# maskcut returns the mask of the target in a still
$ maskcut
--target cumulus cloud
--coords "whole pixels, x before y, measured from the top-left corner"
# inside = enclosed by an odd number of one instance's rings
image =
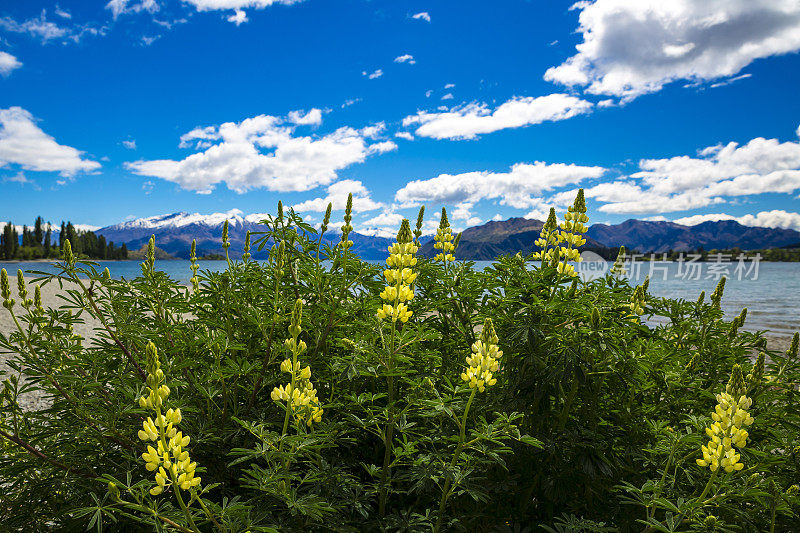
[[[0,168],[16,165],[25,170],[59,172],[60,176],[71,177],[80,172],[87,172],[101,168],[99,163],[83,157],[84,152],[69,146],[58,144],[53,137],[47,134],[38,127],[32,114],[21,107],[11,107],[7,109],[0,109]]]
[[[244,10],[236,9],[234,13],[228,17],[227,16],[227,21],[233,23],[237,26],[249,21],[249,20]]]
[[[442,139],[473,139],[480,135],[504,129],[521,127],[548,121],[562,120],[591,111],[592,103],[573,96],[558,93],[539,97],[515,97],[494,109],[489,108],[486,104],[473,103],[457,107],[441,112],[428,112],[422,111],[403,119],[403,127],[417,125],[416,134],[420,136]]]
[[[369,74],[367,71],[362,71],[362,75],[368,77],[368,79],[373,79],[380,78],[383,74],[383,73],[382,69],[378,69]]]
[[[322,111],[317,108],[313,108],[304,114],[302,111],[293,111],[288,114],[289,121],[298,125],[320,125],[322,122]]]
[[[128,149],[135,150],[136,150],[137,146],[135,140],[129,139],[131,140],[126,140],[122,141],[123,146]]]
[[[431,18],[428,12],[420,12],[415,14],[410,18],[417,20],[423,20],[427,22],[431,22]]]
[[[790,194],[800,189],[800,141],[781,142],[777,140],[758,137],[742,145],[734,142],[715,145],[699,150],[697,156],[678,156],[660,159],[643,159],[638,162],[638,171],[612,182],[602,183],[585,190],[586,196],[603,203],[598,209],[603,212],[619,214],[641,214],[664,213],[694,209],[729,202],[728,198],[756,195],[767,193]],[[555,194],[554,201],[566,200],[567,192],[563,197]]]
[[[539,207],[542,201],[539,195],[559,187],[575,184],[587,179],[600,177],[605,171],[604,167],[595,166],[591,167],[569,164],[536,162],[531,164],[519,163],[510,168],[510,172],[493,172],[483,171],[458,174],[443,174],[431,179],[412,181],[396,192],[395,200],[404,207],[411,207],[427,202],[457,205],[476,204],[483,200],[498,199],[501,204],[516,208],[528,208]]]
[[[313,110],[306,114],[291,114],[287,118],[265,115],[249,118],[237,123],[232,122],[195,129],[180,137],[180,147],[201,150],[181,160],[142,160],[126,163],[126,167],[138,175],[156,177],[177,183],[182,188],[208,194],[220,183],[239,193],[262,187],[279,192],[304,191],[331,184],[336,180],[338,171],[365,160],[368,156],[397,149],[395,142],[379,139],[385,127],[381,124],[359,129],[342,127],[326,135],[296,135],[297,120],[306,120]]]
[[[784,210],[773,210],[769,211],[763,211],[756,214],[749,214],[738,217],[723,213],[694,215],[677,219],[673,222],[689,226],[693,226],[708,221],[734,220],[745,226],[758,227],[765,227],[791,229],[800,231],[800,214],[795,212],[788,212]]]
[[[399,213],[389,210],[387,210],[376,216],[362,222],[357,225],[357,232],[365,235],[389,238],[395,237],[404,218],[407,218]]]
[[[333,206],[333,210],[341,210],[345,209],[349,194],[353,193],[353,209],[357,212],[365,212],[370,211],[384,207],[382,203],[373,201],[368,190],[361,181],[346,179],[331,184],[327,188],[327,195],[324,197],[319,197],[302,202],[293,206],[296,212],[324,212],[330,202]]]
[[[689,210],[724,202],[723,198],[704,196],[686,192],[667,195],[657,193],[630,181],[620,180],[604,183],[585,189],[585,196],[603,203],[598,209],[603,212],[617,214],[637,214],[660,213]],[[575,191],[566,191],[554,199],[560,205],[566,205],[574,195]]]
[[[734,76],[756,59],[800,50],[800,3],[792,1],[752,0],[686,0],[678,2],[667,2],[660,0],[597,0],[577,2],[571,8],[580,10],[578,32],[584,37],[575,54],[560,65],[546,70],[545,80],[569,86],[582,86],[589,93],[611,95],[632,99],[643,94],[658,91],[666,84],[681,79],[700,82]]]
[[[4,76],[8,76],[12,71],[22,66],[22,63],[14,56],[6,52],[0,51],[0,75]]]
[[[414,140],[414,138],[413,134],[404,131],[400,131],[395,133],[395,137],[404,139],[409,141]]]
[[[400,56],[399,56],[394,59],[394,62],[399,63],[407,63],[411,65],[415,64],[416,62],[413,56],[409,54],[405,54]]]

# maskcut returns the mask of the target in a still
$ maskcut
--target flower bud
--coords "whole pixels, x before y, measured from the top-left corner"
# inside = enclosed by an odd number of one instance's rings
[[[109,482],[108,485],[108,492],[112,501],[120,501],[120,492],[118,488],[114,482]]]

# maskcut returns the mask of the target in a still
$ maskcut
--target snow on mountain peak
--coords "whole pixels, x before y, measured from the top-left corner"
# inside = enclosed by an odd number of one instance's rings
[[[179,228],[195,224],[213,227],[221,226],[226,219],[232,227],[246,222],[257,222],[264,218],[264,214],[254,214],[245,216],[241,210],[233,209],[225,213],[215,213],[204,215],[197,213],[180,212],[137,219],[121,223],[111,227],[118,229],[152,229]]]

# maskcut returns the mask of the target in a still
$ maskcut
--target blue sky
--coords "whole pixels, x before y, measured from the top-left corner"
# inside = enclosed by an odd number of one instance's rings
[[[274,211],[278,198],[317,222],[328,201],[341,208],[349,190],[356,194],[356,229],[387,234],[424,204],[431,212],[447,205],[456,228],[514,216],[543,217],[551,205],[563,211],[579,187],[586,188],[591,221],[616,223],[632,217],[694,222],[732,217],[746,224],[800,228],[800,140],[800,6],[773,2],[616,0],[574,3],[519,1],[487,2],[430,0],[113,0],[109,2],[4,2],[0,15],[0,218],[28,224],[37,215],[96,226],[179,211],[253,214]]]

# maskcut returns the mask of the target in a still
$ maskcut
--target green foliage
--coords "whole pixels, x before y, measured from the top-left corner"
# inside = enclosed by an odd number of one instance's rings
[[[522,256],[503,257],[481,272],[469,262],[438,262],[421,258],[412,266],[417,278],[403,278],[413,291],[408,322],[375,315],[389,297],[383,266],[363,261],[350,252],[350,207],[341,240],[329,245],[316,230],[283,206],[251,240],[254,250],[270,250],[269,261],[230,261],[223,272],[198,271],[188,288],[159,271],[150,252],[137,280],[113,280],[91,262],[67,256],[58,274],[36,273],[35,283],[63,284],[63,303],[58,309],[42,309],[40,296],[12,303],[6,276],[2,293],[16,326],[0,335],[0,348],[11,357],[0,408],[0,523],[11,530],[212,531],[597,531],[791,531],[798,524],[800,449],[798,441],[800,365],[796,345],[784,355],[767,349],[762,335],[741,330],[745,314],[727,323],[719,309],[720,287],[710,303],[657,298],[615,276],[584,282]],[[714,395],[726,389],[734,364],[752,402],[750,434],[739,472],[713,474],[696,464],[716,402]],[[159,412],[161,383],[166,386],[171,419],[192,442],[187,446],[203,484],[179,490],[174,476],[161,494],[144,460],[147,417]],[[480,392],[461,378],[478,340],[490,344],[497,338],[495,382]],[[301,412],[303,400],[274,387],[308,382],[324,413],[316,419]],[[48,405],[40,411],[23,411],[18,403],[21,394],[43,391]],[[90,339],[75,334],[73,326],[88,321],[98,325]],[[400,239],[413,249],[411,225],[404,221]]]

